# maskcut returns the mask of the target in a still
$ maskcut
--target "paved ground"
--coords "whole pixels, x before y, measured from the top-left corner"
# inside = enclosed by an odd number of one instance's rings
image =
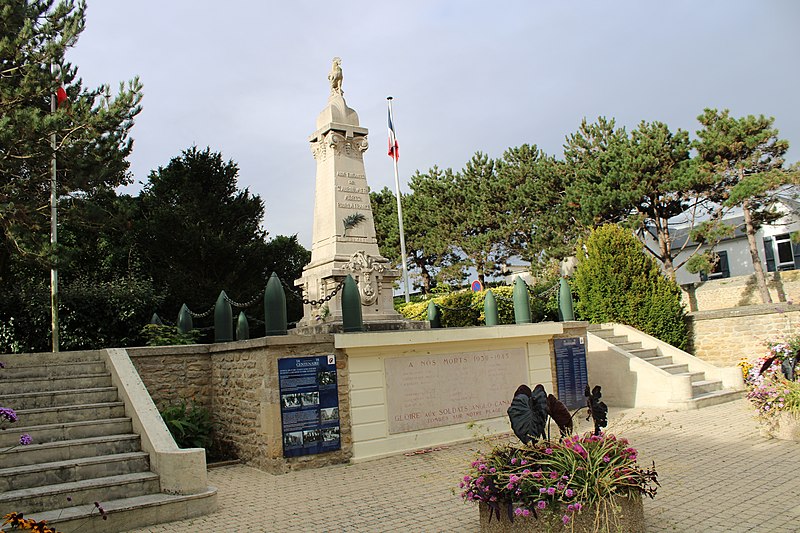
[[[662,487],[654,500],[645,500],[647,532],[800,532],[800,443],[770,440],[760,437],[746,400],[688,412],[612,410],[609,431],[627,436],[638,449],[641,464],[655,460]],[[205,517],[135,530],[136,533],[213,531],[250,532],[397,531],[444,532],[478,532],[478,508],[461,502],[456,485],[474,451],[488,443],[477,441],[413,456],[403,455],[366,463],[290,473],[279,477],[242,465],[210,469],[209,482],[219,489],[219,511]]]

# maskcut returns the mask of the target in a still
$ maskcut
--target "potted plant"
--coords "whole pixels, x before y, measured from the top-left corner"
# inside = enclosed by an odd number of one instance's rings
[[[789,440],[800,441],[800,382],[798,378],[797,364],[800,353],[800,336],[793,336],[785,341],[768,343],[768,349],[765,355],[753,361],[743,361],[739,363],[743,371],[747,390],[747,397],[756,409],[756,417],[761,423],[761,435],[768,437]]]
[[[540,384],[532,391],[524,385],[518,388],[508,414],[515,432],[521,443],[506,443],[493,447],[490,452],[478,455],[459,484],[464,501],[479,503],[481,532],[517,531],[599,531],[644,532],[642,495],[654,497],[658,484],[655,466],[649,469],[642,468],[637,464],[638,452],[627,440],[601,431],[606,424],[607,407],[600,400],[600,387],[585,392],[590,415],[595,420],[595,431],[571,436],[572,416],[553,395],[546,396]],[[561,439],[545,438],[544,425],[548,416],[558,424]]]

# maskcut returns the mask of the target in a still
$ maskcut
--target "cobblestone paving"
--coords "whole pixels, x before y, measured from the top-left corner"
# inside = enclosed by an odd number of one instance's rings
[[[135,530],[131,533],[223,531],[230,532],[375,532],[408,531],[431,532],[474,532],[479,530],[477,507],[462,502],[456,486],[475,450],[490,444],[478,440],[412,456],[401,455],[359,464],[273,475],[242,465],[210,469],[209,482],[218,488],[219,511],[204,517]],[[655,462],[662,486],[654,500],[645,500],[647,532],[800,532],[800,443],[763,439],[746,400],[739,401],[688,412],[613,410],[610,414],[611,432],[627,436],[639,450],[640,464]]]

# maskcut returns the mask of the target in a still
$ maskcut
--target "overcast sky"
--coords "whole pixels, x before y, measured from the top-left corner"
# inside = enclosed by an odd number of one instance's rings
[[[666,122],[672,129],[698,130],[696,118],[705,107],[729,108],[735,116],[762,114],[775,117],[781,136],[790,142],[789,162],[800,160],[800,30],[800,1],[518,1],[293,1],[145,0],[130,1],[88,0],[87,28],[68,56],[88,87],[140,77],[144,85],[143,109],[133,130],[134,150],[130,159],[135,185],[124,190],[135,194],[150,173],[190,146],[208,147],[240,165],[239,185],[261,196],[266,206],[264,226],[271,236],[298,234],[301,243],[310,249],[315,165],[307,140],[330,92],[327,77],[333,56],[342,57],[345,99],[370,131],[370,147],[364,160],[371,189],[394,188],[392,161],[386,154],[386,95],[394,96],[395,125],[401,149],[400,172],[402,189],[412,173],[435,165],[460,169],[478,149],[498,158],[506,148],[528,143],[560,156],[565,136],[577,130],[582,118],[612,117],[630,130],[642,120]]]

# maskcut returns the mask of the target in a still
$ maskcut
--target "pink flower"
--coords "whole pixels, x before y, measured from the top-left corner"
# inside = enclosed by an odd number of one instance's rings
[[[562,515],[562,521],[564,525],[568,524],[570,520],[570,518],[568,515],[564,515],[563,517]]]
[[[511,464],[513,465],[517,464],[518,459],[516,458],[512,458],[511,460]]]
[[[537,508],[541,510],[545,509],[547,506],[547,502],[543,500],[541,500],[537,502]]]
[[[514,514],[518,516],[522,514],[522,508],[516,508],[514,512]]]
[[[579,503],[575,503],[574,506],[575,511],[580,511],[582,508],[582,504],[578,502]]]
[[[554,452],[553,451],[552,448],[547,447],[544,451],[545,454],[550,455]]]
[[[566,489],[565,494],[566,497],[570,498],[574,495],[574,491],[571,489]]]
[[[522,516],[527,517],[530,515],[530,511],[527,509],[523,509],[522,514]]]
[[[604,455],[603,458],[603,462],[608,463],[610,462],[610,457],[608,455]]]
[[[556,491],[555,487],[548,487],[546,492],[547,492],[548,495],[554,495]]]

